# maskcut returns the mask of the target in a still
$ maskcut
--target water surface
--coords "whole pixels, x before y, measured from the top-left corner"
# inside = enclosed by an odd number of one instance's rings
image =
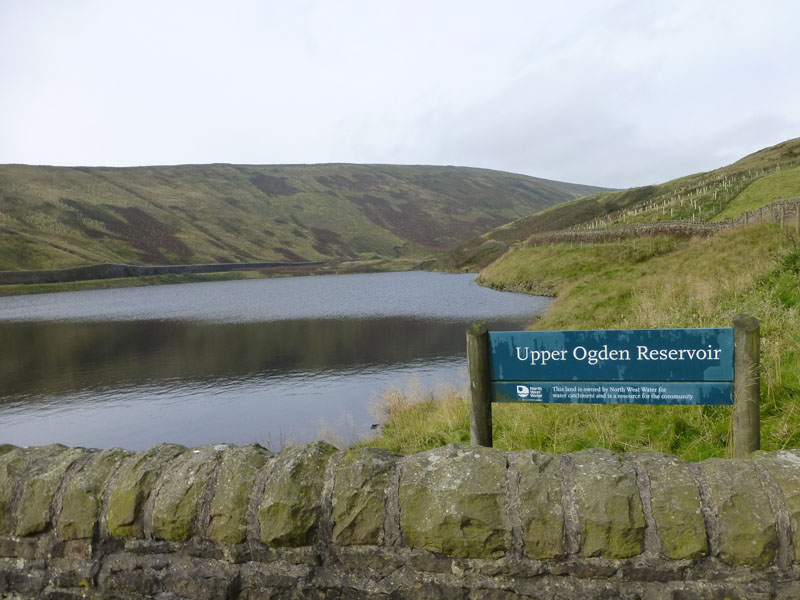
[[[474,283],[474,276],[413,272],[250,280],[128,288],[0,298],[0,443],[29,445],[59,442],[70,445],[140,449],[165,441],[194,445],[219,442],[243,444],[255,441],[275,448],[288,441],[303,442],[323,436],[347,442],[368,434],[376,419],[368,410],[384,390],[402,388],[417,380],[423,386],[446,381],[463,388],[466,379],[465,328],[474,321],[486,322],[494,329],[518,329],[546,307],[548,299],[485,289]]]

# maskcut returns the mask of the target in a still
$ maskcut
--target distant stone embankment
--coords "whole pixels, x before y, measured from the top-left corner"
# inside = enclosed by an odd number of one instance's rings
[[[272,453],[260,447],[207,446],[191,449],[165,443],[143,452],[63,447],[0,448],[0,595],[4,598],[302,598],[661,599],[800,598],[800,451],[758,452],[747,460],[710,459],[696,464],[655,453],[621,455],[605,450],[587,450],[564,455],[452,445],[404,457],[382,449],[339,450],[320,442]]]
[[[206,273],[225,272],[285,267],[289,268],[318,266],[326,263],[322,261],[307,261],[303,262],[269,262],[223,263],[191,265],[176,265],[144,266],[107,263],[70,268],[50,270],[36,270],[0,271],[0,285],[12,284],[59,283],[98,279],[120,278],[174,274]]]

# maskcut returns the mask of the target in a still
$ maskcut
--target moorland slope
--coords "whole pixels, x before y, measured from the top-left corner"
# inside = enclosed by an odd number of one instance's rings
[[[213,164],[124,168],[101,168],[0,165],[0,270],[61,268],[104,262],[153,265],[158,264],[428,257],[479,233],[550,206],[600,189],[483,169],[445,167],[329,164],[268,166]]]

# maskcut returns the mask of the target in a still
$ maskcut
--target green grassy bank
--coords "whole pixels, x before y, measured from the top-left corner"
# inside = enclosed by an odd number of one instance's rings
[[[706,239],[657,238],[571,247],[567,245],[525,248],[512,251],[480,272],[480,283],[500,289],[555,295],[556,299],[547,312],[530,326],[538,330],[560,329],[729,327],[736,313],[756,315],[761,321],[762,350],[762,449],[800,447],[800,242],[770,224],[728,231]],[[731,455],[731,408],[723,407],[630,406],[494,404],[494,446],[509,450],[531,448],[554,452],[566,452],[597,446],[624,452],[645,449],[666,452],[691,460]],[[386,419],[379,436],[364,443],[410,453],[452,442],[469,441],[468,407],[465,392],[442,390],[430,393],[394,392],[386,395],[382,406]]]

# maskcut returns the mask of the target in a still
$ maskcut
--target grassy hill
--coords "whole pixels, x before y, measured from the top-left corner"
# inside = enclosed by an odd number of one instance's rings
[[[97,168],[0,165],[0,270],[57,268],[102,262],[161,264],[287,260],[358,259],[384,257],[424,258],[486,230],[541,209],[598,190],[589,187],[488,170],[452,167],[357,165],[262,166],[215,164],[132,168]]]
[[[744,158],[730,167],[645,188],[597,195],[558,206],[490,233],[460,248],[469,268],[486,261],[478,279],[482,284],[499,289],[554,295],[555,300],[546,313],[530,325],[536,330],[730,327],[735,314],[754,314],[761,322],[761,423],[762,449],[800,448],[800,244],[793,225],[784,230],[778,224],[743,225],[703,239],[680,236],[617,240],[598,243],[527,246],[523,243],[498,258],[486,249],[522,241],[539,227],[556,227],[558,222],[598,227],[623,221],[668,220],[680,208],[707,215],[730,214],[763,206],[779,198],[800,196],[797,161],[800,140],[793,140]],[[499,404],[493,407],[495,446],[506,449],[532,448],[558,453],[598,446],[624,452],[646,449],[675,454],[689,460],[731,455],[731,409],[727,407],[556,405]],[[386,395],[384,410],[387,418],[379,436],[364,443],[412,453],[451,442],[469,441],[469,411],[466,393],[459,390],[416,394],[401,390]]]
[[[725,167],[676,179],[662,184],[594,194],[547,208],[535,214],[519,219],[464,242],[441,257],[438,262],[439,268],[447,270],[478,270],[502,254],[509,246],[523,242],[532,234],[574,228],[594,228],[672,220],[714,221],[732,218],[781,198],[800,196],[800,137],[753,153]]]

